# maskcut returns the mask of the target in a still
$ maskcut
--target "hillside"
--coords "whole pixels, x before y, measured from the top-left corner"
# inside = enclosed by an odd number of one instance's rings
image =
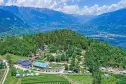
[[[89,32],[86,32],[88,37],[95,38],[93,39],[98,39],[102,41],[110,43],[111,45],[115,45],[123,48],[126,48],[126,23],[125,18],[126,20],[125,12],[126,14],[126,9],[122,9],[112,12],[106,13],[95,17],[89,21],[84,25],[88,25],[82,29],[84,29],[88,27],[89,28]],[[81,30],[81,33],[84,33],[85,31],[82,32]]]
[[[112,12],[107,13],[100,15],[89,21],[90,24],[96,24],[94,25],[98,26],[97,30],[100,31],[112,33],[116,34],[125,35],[126,35],[126,31],[125,33],[126,29],[126,22],[125,18],[126,20],[125,12],[126,14],[126,9],[122,9]]]
[[[26,34],[38,32],[44,32],[51,31],[57,29],[63,29],[65,28],[70,29],[87,36],[98,40],[110,43],[111,45],[115,45],[124,48],[126,48],[126,31],[125,33],[126,25],[126,20],[125,22],[126,16],[125,18],[126,9],[123,9],[112,12],[106,13],[98,16],[94,16],[76,15],[71,15],[56,11],[48,9],[42,8],[21,7],[14,6],[1,6],[0,9],[3,9],[8,11],[14,14],[20,18],[26,23],[32,27],[31,29],[23,28],[24,29],[13,28],[13,30],[6,33],[15,34],[20,34],[18,33],[25,34]],[[1,29],[6,31],[7,29],[11,29],[7,27],[7,28],[2,27]],[[7,26],[6,24],[5,26]],[[18,23],[19,25],[19,22]]]
[[[0,54],[3,55],[7,53],[15,54],[16,55],[27,56],[32,55],[29,53],[35,53],[40,47],[40,49],[45,45],[49,45],[47,46],[51,47],[52,51],[53,52],[57,50],[62,50],[66,51],[70,48],[72,49],[77,47],[77,48],[86,50],[87,52],[88,50],[87,55],[93,54],[92,53],[100,56],[101,62],[102,65],[106,66],[110,65],[114,67],[121,67],[126,68],[125,63],[125,61],[126,51],[122,49],[117,47],[109,46],[108,44],[100,42],[96,40],[94,40],[84,37],[77,33],[70,30],[61,30],[57,31],[57,30],[52,32],[46,33],[42,33],[34,35],[27,35],[19,38],[19,37],[4,38],[7,40],[0,41]],[[72,52],[70,49],[71,53],[72,53],[73,49]],[[102,58],[106,57],[105,58],[105,59]],[[95,53],[94,51],[95,49]],[[70,55],[71,57],[71,54]]]
[[[4,10],[0,9],[0,33],[4,32],[13,31],[11,30],[15,29],[19,30],[23,28],[27,28],[28,26],[25,22],[12,13]]]
[[[34,35],[15,36],[13,37],[4,37],[4,38],[0,40],[0,55],[7,59],[10,65],[13,65],[15,62],[17,66],[24,67],[22,65],[20,66],[17,62],[17,60],[21,60],[23,58],[28,58],[31,60],[36,60],[35,62],[45,63],[49,63],[49,67],[54,67],[48,69],[46,66],[46,72],[44,67],[44,69],[42,68],[41,67],[39,71],[38,70],[39,67],[35,66],[34,70],[32,66],[32,68],[28,69],[33,71],[32,73],[37,70],[37,72],[39,72],[44,73],[44,74],[39,74],[40,76],[37,75],[35,78],[35,76],[27,75],[27,77],[22,77],[22,83],[32,83],[30,82],[39,83],[43,83],[43,81],[48,82],[53,82],[54,79],[56,83],[57,82],[64,82],[53,78],[50,78],[49,76],[51,76],[49,73],[54,73],[59,75],[58,70],[63,71],[60,76],[62,76],[70,80],[63,74],[66,73],[71,75],[70,77],[77,77],[75,81],[78,80],[78,77],[88,77],[89,82],[84,78],[84,80],[82,84],[87,82],[90,84],[92,81],[94,82],[95,80],[105,83],[109,84],[108,82],[110,82],[110,84],[114,83],[114,84],[119,81],[121,80],[122,83],[122,80],[117,77],[114,79],[115,80],[106,78],[106,83],[100,69],[102,67],[110,67],[119,69],[124,70],[126,69],[126,64],[125,66],[126,60],[126,51],[120,48],[108,45],[108,44],[95,40],[87,38],[73,31],[69,30],[56,30],[51,32],[45,33],[41,33]],[[10,69],[10,73],[13,73],[8,76],[9,77],[6,82],[8,83],[9,81],[14,80],[13,82],[14,84],[17,79],[14,74],[17,70],[21,71],[18,73],[22,74],[24,73],[21,67],[17,69],[11,70]],[[73,76],[69,73],[69,69],[70,70],[74,73],[78,74],[83,73],[81,76]],[[49,79],[40,80],[42,75],[43,78],[45,74],[47,74],[48,72]],[[109,78],[114,77],[112,74]],[[36,81],[31,80],[31,79],[35,79]],[[65,81],[68,83],[67,79]],[[122,78],[121,74],[120,77]],[[55,62],[56,64],[53,63]],[[99,79],[96,78],[101,78]]]

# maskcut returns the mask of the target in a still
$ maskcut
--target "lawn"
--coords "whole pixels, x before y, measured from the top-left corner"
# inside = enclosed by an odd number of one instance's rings
[[[100,84],[116,84],[116,83],[118,79],[114,76],[111,75],[109,78],[104,78],[102,75],[102,82],[101,80],[102,83]]]
[[[111,73],[109,78],[104,78],[103,74],[102,77],[101,84],[126,84],[126,76],[116,75],[112,74]],[[92,80],[93,80],[92,76],[86,75],[67,75],[68,77],[69,78],[76,82],[78,82],[80,84],[92,84]]]
[[[27,84],[25,83],[30,84],[34,84],[42,82],[49,82],[62,81],[66,82],[67,80],[66,79],[59,75],[47,74],[42,74],[41,76],[29,77],[22,78],[22,84]]]
[[[7,56],[8,55],[12,56],[11,57],[12,63],[15,63],[13,64],[17,63],[17,60],[25,60],[29,58],[27,57],[14,55],[12,54],[5,54],[7,55],[2,56],[5,60]]]
[[[93,80],[91,76],[87,75],[67,75],[68,77],[69,78],[76,82],[78,82],[80,84],[92,84],[92,80]]]
[[[0,55],[0,60],[3,60],[4,59],[3,56]]]

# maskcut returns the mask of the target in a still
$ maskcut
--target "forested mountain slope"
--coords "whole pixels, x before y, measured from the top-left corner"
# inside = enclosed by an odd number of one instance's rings
[[[94,40],[84,37],[77,33],[70,30],[58,30],[46,33],[42,33],[34,35],[27,35],[20,37],[6,37],[2,40],[0,42],[0,54],[3,55],[7,53],[9,53],[17,55],[26,56],[30,56],[32,52],[33,53],[36,52],[39,48],[41,49],[44,45],[53,46],[53,50],[59,50],[70,51],[67,53],[71,54],[67,56],[73,56],[73,54],[72,53],[74,48],[77,48],[82,49],[87,51],[86,55],[87,57],[86,59],[90,62],[90,58],[88,59],[88,57],[96,58],[97,58],[96,61],[99,60],[100,64],[100,66],[106,66],[119,67],[126,68],[126,64],[125,66],[126,60],[126,51],[120,48],[108,45],[108,44],[100,42],[101,41]]]

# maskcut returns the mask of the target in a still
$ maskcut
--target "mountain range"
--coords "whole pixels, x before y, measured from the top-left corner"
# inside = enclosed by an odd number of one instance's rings
[[[67,25],[72,24],[70,25],[75,24],[79,24],[79,20],[78,17],[75,17],[71,15],[56,11],[44,8],[39,8],[25,7],[9,6],[1,6],[0,8],[8,11],[13,13],[24,21],[28,23],[30,26],[35,27],[42,28],[40,27],[47,25],[45,26],[52,25],[60,25],[64,24],[62,25]]]
[[[106,13],[95,17],[89,21],[88,20],[88,25],[90,25],[92,29],[92,31],[95,31],[95,34],[91,35],[90,36],[90,37],[104,41],[112,44],[113,45],[119,46],[125,48],[126,48],[126,14],[125,16],[126,12],[126,9],[122,9],[112,12]]]
[[[126,9],[122,9],[112,12],[106,13],[98,16],[89,21],[90,24],[93,24],[97,26],[97,30],[107,32],[118,34],[126,35]]]
[[[15,28],[19,29],[23,28],[27,28],[28,27],[27,23],[26,23],[22,20],[12,13],[8,11],[2,10],[0,8],[0,33],[3,32],[9,31],[14,29]]]
[[[110,12],[96,16],[90,15],[74,15],[66,14],[58,11],[50,10],[52,9],[40,8],[24,7],[10,6],[0,6],[0,28],[1,29],[0,32],[4,32],[4,33],[9,31],[12,30],[11,33],[15,34],[15,31],[13,30],[16,30],[16,34],[20,32],[22,30],[23,33],[24,31],[25,30],[29,30],[34,32],[49,31],[56,29],[66,28],[71,29],[80,33],[88,36],[88,37],[96,39],[107,42],[113,45],[116,45],[121,47],[126,48],[126,18],[125,13],[126,15],[126,9],[121,9],[116,11]],[[9,19],[12,18],[14,19]],[[27,33],[26,31],[24,32]]]

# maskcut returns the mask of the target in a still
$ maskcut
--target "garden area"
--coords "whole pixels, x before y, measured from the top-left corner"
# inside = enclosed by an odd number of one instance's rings
[[[55,83],[53,84],[57,83],[64,84],[69,84],[68,80],[66,79],[61,75],[57,74],[58,75],[50,74],[41,74],[37,76],[33,75],[35,76],[29,76],[18,78],[14,76],[11,76],[12,74],[10,70],[10,74],[9,72],[6,82],[5,80],[5,84],[34,84],[49,83],[53,83],[51,84]],[[106,73],[102,73],[102,77],[101,84],[126,84],[125,79],[126,81],[126,76],[124,75],[118,75]],[[86,75],[86,74],[84,75],[80,74],[82,75],[69,74],[65,76],[69,77],[68,78],[75,82],[79,84],[92,84],[93,79],[92,75]],[[104,74],[109,74],[109,77],[105,77]],[[18,73],[23,73],[23,71],[21,70],[17,70],[20,72]]]
[[[5,82],[5,84],[33,84],[48,83],[56,83],[54,82],[58,83],[56,82],[63,84],[61,83],[65,84],[63,83],[68,84],[69,84],[68,80],[64,78],[64,77],[60,75],[48,74],[41,74],[38,76],[34,75],[32,76],[20,77],[12,76],[12,74],[11,69],[10,71]],[[20,74],[23,74],[24,72],[22,70],[18,70]]]

